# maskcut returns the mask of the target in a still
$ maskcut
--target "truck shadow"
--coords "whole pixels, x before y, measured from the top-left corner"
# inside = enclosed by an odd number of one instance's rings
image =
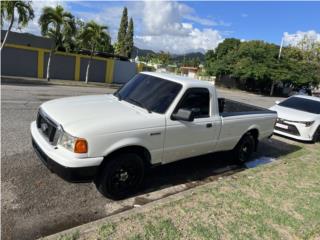
[[[197,157],[186,159],[173,163],[153,168],[147,173],[143,190],[140,194],[145,194],[173,186],[184,184],[184,188],[183,190],[212,181],[216,180],[224,176],[228,176],[244,170],[248,168],[245,164],[239,165],[233,160],[230,152],[218,152],[220,153],[209,154]],[[290,144],[273,138],[273,139],[262,140],[259,145],[258,151],[254,153],[252,159],[253,161],[260,158],[275,160],[280,157],[297,151],[302,148],[297,145]],[[263,165],[272,161],[262,161]],[[169,194],[167,195],[175,194],[174,193]]]

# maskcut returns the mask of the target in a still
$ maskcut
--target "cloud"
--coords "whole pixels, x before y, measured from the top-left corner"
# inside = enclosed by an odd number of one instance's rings
[[[177,54],[181,54],[194,51],[199,51],[203,52],[209,49],[213,49],[222,41],[222,37],[219,31],[213,29],[207,28],[202,29],[196,28],[190,23],[183,22],[185,18],[193,19],[194,22],[200,22],[210,25],[214,23],[209,21],[204,21],[205,19],[189,16],[194,16],[194,10],[186,5],[177,2],[167,1],[146,1],[143,10],[143,20],[144,31],[136,35],[135,42],[138,47],[147,48],[157,51],[162,50]]]
[[[108,30],[113,40],[115,40],[117,35],[118,28],[119,26],[123,8],[117,7],[109,7],[111,8],[106,8],[99,12],[99,13],[80,11],[75,11],[73,12],[77,17],[86,22],[93,20],[98,23],[103,25],[107,25],[108,26]]]
[[[123,6],[109,6],[104,2],[94,2],[96,3],[100,3],[98,6],[97,4],[93,5],[92,2],[90,6],[95,6],[93,11],[85,11],[73,10],[72,13],[77,17],[85,21],[94,20],[100,24],[107,25],[113,42],[117,41],[117,35],[123,10]],[[132,17],[134,22],[134,30],[135,34],[142,32],[142,10],[144,6],[144,2],[128,2],[126,5],[128,9],[128,18]],[[83,2],[72,2],[72,7],[77,10],[79,6],[83,6],[87,9],[88,2]]]
[[[200,30],[192,27],[189,32],[187,36],[167,34],[161,35],[152,35],[136,36],[135,41],[136,45],[141,48],[152,49],[156,51],[161,51],[161,50],[176,54],[182,54],[186,53],[199,51],[204,52],[209,49],[214,49],[223,39],[220,34],[217,30],[207,29]]]
[[[247,18],[248,16],[248,14],[244,13],[242,13],[241,16],[243,18]]]
[[[164,50],[174,54],[181,54],[189,52],[198,51],[204,52],[206,50],[215,48],[223,39],[224,33],[212,28],[215,26],[229,26],[229,24],[222,21],[216,21],[212,18],[205,18],[198,16],[194,9],[184,3],[173,1],[133,1],[124,3],[128,9],[129,17],[133,17],[135,30],[135,45],[144,49],[150,49],[156,51]],[[21,30],[24,32],[29,32],[40,36],[40,28],[38,24],[39,17],[44,6],[50,6],[54,7],[59,4],[69,11],[76,17],[86,21],[93,20],[101,24],[108,26],[110,34],[112,38],[112,42],[116,41],[119,26],[124,4],[120,4],[115,2],[91,2],[53,0],[49,1],[34,1],[33,6],[35,13],[35,19],[25,28]]]
[[[147,1],[144,3],[143,14],[143,22],[145,29],[144,34],[149,35],[161,35],[165,34],[180,35],[186,35],[188,32],[182,24],[182,12],[188,12],[191,10],[188,8],[186,8],[184,4],[180,4],[176,2],[152,1]]]
[[[290,45],[295,46],[305,38],[309,39],[312,42],[320,42],[320,33],[318,33],[314,30],[310,30],[305,32],[303,31],[297,31],[296,33],[290,34],[287,32],[284,33],[283,40],[285,45]]]
[[[135,45],[140,48],[149,49],[156,51],[168,51],[175,54],[182,54],[188,52],[199,51],[203,52],[216,47],[218,43],[222,41],[222,35],[219,31],[209,28],[203,29],[195,28],[191,22],[187,23],[183,21],[187,19],[205,26],[220,25],[212,20],[196,17],[189,16],[196,16],[195,10],[184,4],[172,1],[145,1],[143,2],[131,2],[127,4],[129,16],[133,18],[135,27]],[[122,6],[104,7],[98,12],[93,13],[83,12],[75,12],[76,15],[86,20],[93,19],[99,23],[108,25],[110,33],[115,43],[123,8]]]

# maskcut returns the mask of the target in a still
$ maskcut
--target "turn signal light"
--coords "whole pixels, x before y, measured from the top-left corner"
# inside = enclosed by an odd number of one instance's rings
[[[77,139],[75,143],[74,150],[75,153],[87,153],[88,151],[87,141],[84,139]]]

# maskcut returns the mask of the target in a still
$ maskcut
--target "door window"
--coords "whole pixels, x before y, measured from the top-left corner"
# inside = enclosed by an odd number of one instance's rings
[[[205,118],[209,117],[210,96],[208,89],[204,88],[192,88],[187,90],[178,106],[175,111],[176,113],[180,108],[190,110],[194,112],[194,118]]]

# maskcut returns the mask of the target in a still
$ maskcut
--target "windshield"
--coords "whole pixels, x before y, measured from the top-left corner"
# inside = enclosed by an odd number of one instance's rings
[[[146,109],[150,112],[165,113],[168,108],[171,104],[179,92],[182,87],[181,84],[144,74],[138,74],[122,87],[119,91],[114,94],[116,96],[121,100],[124,100],[133,104],[141,107]]]
[[[297,97],[291,97],[284,101],[279,104],[280,106],[294,109],[311,113],[316,114],[320,114],[320,101],[317,101],[303,98]]]

